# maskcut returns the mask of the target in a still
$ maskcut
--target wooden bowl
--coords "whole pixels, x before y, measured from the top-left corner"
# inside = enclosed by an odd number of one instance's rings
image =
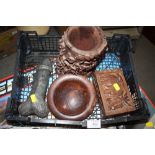
[[[83,120],[87,118],[93,111],[94,107],[96,103],[96,96],[94,87],[92,83],[88,81],[85,77],[81,76],[77,76],[68,74],[66,75],[61,76],[52,83],[48,91],[47,99],[49,108],[51,112],[56,118],[66,120]]]

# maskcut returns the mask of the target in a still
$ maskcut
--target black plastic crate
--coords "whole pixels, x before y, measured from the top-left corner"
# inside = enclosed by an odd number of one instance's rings
[[[106,50],[106,54],[102,61],[97,67],[96,70],[102,70],[120,68],[122,69],[130,91],[132,97],[137,108],[136,111],[129,114],[126,114],[109,118],[105,118],[101,110],[100,105],[98,99],[94,111],[87,119],[83,121],[78,121],[60,120],[56,119],[51,113],[47,118],[42,119],[35,116],[24,117],[19,115],[18,111],[18,107],[20,103],[26,100],[30,93],[32,86],[34,79],[35,81],[36,66],[41,62],[43,58],[48,57],[55,58],[59,54],[58,47],[58,41],[60,37],[56,35],[41,36],[37,36],[36,32],[23,32],[19,34],[17,45],[17,56],[13,86],[11,97],[8,101],[6,112],[6,119],[10,122],[16,125],[22,125],[20,126],[29,125],[33,126],[37,125],[41,125],[52,126],[50,125],[69,127],[69,126],[78,127],[82,127],[86,128],[88,121],[93,120],[97,120],[101,122],[101,126],[106,126],[114,124],[115,125],[125,124],[132,121],[138,121],[145,120],[149,117],[146,103],[142,99],[138,88],[138,84],[135,75],[132,58],[132,54],[133,50],[131,41],[129,36],[123,35],[115,35],[111,38],[107,38],[108,46]],[[55,72],[56,64],[53,60],[53,66],[51,76],[49,81],[49,85],[58,77]],[[93,77],[89,77],[89,81],[93,82]]]

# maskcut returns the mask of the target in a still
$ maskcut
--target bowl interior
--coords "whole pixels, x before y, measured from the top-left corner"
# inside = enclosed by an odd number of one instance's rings
[[[92,50],[97,47],[97,45],[101,42],[100,40],[100,36],[97,30],[93,27],[77,27],[79,28],[72,29],[69,36],[69,40],[73,46],[74,45],[77,49],[83,50],[89,52],[89,50]]]
[[[74,116],[82,113],[86,108],[89,103],[90,99],[90,94],[87,87],[86,86],[83,82],[78,80],[72,79],[68,80],[67,80],[60,83],[59,84],[56,88],[53,97],[54,97],[53,101],[54,100],[55,107],[56,107],[58,111],[65,115]]]

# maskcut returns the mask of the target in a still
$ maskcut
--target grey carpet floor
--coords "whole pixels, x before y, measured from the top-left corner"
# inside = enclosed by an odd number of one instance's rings
[[[134,64],[138,81],[139,83],[144,89],[147,93],[148,95],[155,104],[155,47],[148,39],[143,36],[137,41],[136,51],[134,55]]]

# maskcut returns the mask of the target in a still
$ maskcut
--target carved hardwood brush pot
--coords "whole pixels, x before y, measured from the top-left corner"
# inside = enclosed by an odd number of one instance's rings
[[[88,81],[85,77],[81,76],[77,76],[69,74],[61,76],[52,83],[48,91],[48,94],[47,99],[49,108],[51,112],[56,118],[66,120],[76,120],[78,121],[86,119],[93,111],[94,107],[96,103],[96,96],[94,87],[92,83]]]
[[[106,48],[107,44],[107,42],[104,33],[100,27],[91,26],[85,27],[87,26],[73,27],[70,27],[66,30],[59,43],[59,47],[60,55],[58,56],[57,65],[57,71],[59,75],[66,74],[84,75],[88,75],[92,73],[102,57],[104,53],[104,49]]]

